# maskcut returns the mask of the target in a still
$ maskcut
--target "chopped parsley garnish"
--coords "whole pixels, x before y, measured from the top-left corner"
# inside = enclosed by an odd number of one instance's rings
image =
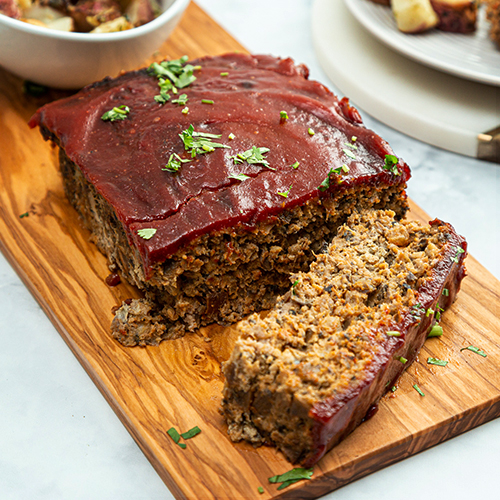
[[[192,160],[182,158],[178,155],[176,153],[172,153],[174,154],[171,154],[167,163],[163,169],[161,170],[172,172],[177,172],[180,168],[183,163],[186,163],[191,161]]]
[[[396,385],[395,387],[394,385],[391,389],[392,392],[395,392],[397,389]]]
[[[442,295],[447,296],[449,296],[449,290],[446,288],[444,288],[442,292]]]
[[[198,434],[202,432],[201,431],[198,426],[196,426],[191,429],[181,434],[181,437],[186,440],[192,438]]]
[[[287,112],[285,111],[280,111],[280,123],[284,123],[289,118]]]
[[[181,94],[177,99],[174,99],[171,101],[173,104],[177,104],[181,106],[185,106],[187,104],[188,100],[188,96],[185,94]]]
[[[201,102],[203,104],[208,104],[213,105],[214,103],[214,101],[209,99],[202,99]]]
[[[413,387],[418,393],[421,397],[425,397],[425,395],[422,390],[421,390],[417,384],[414,384]]]
[[[126,119],[129,112],[130,112],[130,108],[125,105],[120,105],[119,107],[114,107],[110,110],[105,112],[100,118],[104,121],[112,121],[110,122]]]
[[[177,445],[184,449],[186,448],[186,444],[182,443],[179,442],[181,437],[177,430],[173,427],[171,427],[167,432],[167,433]]]
[[[357,138],[356,136],[352,136],[351,139],[352,142],[356,142]]]
[[[442,360],[435,358],[430,357],[427,359],[427,363],[430,364],[440,366],[446,366],[448,363],[448,361]]]
[[[464,253],[465,251],[464,249],[460,247],[456,247],[456,251],[455,256],[451,258],[452,261],[456,263],[460,262],[459,261],[458,259],[459,255]]]
[[[385,333],[389,336],[396,337],[400,337],[402,335],[401,332],[397,331],[388,331]]]
[[[355,160],[357,159],[354,153],[351,151],[345,148],[342,149],[342,150],[346,155],[347,156],[352,159]]]
[[[229,75],[229,73],[227,72],[222,72],[221,71],[220,76],[224,77]]]
[[[231,132],[228,136],[229,141],[230,140],[233,140],[235,137],[236,136],[232,133]]]
[[[443,334],[443,329],[442,327],[438,325],[434,325],[431,329],[428,335],[428,337],[435,337],[442,336]]]
[[[308,128],[308,134],[311,136],[315,135],[315,133],[313,129],[312,128]]]
[[[297,281],[296,279],[292,285],[292,294],[295,295],[296,295],[295,288],[298,284],[299,283],[299,279],[297,279]]]
[[[285,198],[288,198],[288,196],[290,192],[292,185],[288,188],[289,189],[283,192],[277,192],[277,194]]]
[[[405,357],[401,356],[397,358],[395,358],[403,364],[406,364],[408,360]]]
[[[345,142],[347,143],[344,143],[344,144],[353,149],[356,149],[357,151],[358,147],[354,144],[350,143]]]
[[[242,173],[237,173],[239,174],[232,174],[227,177],[229,178],[236,179],[241,181],[245,181],[245,180],[250,178],[250,177]]]
[[[422,316],[426,311],[424,307],[419,303],[418,303],[414,305],[413,305],[411,309],[412,310],[411,314],[412,316],[416,321],[420,321],[420,320]]]
[[[297,169],[299,166],[300,165],[299,161],[297,161],[295,162],[290,166],[294,169]]]
[[[213,151],[217,148],[225,148],[230,149],[229,146],[219,143],[213,142],[212,139],[216,139],[222,137],[220,135],[198,132],[194,131],[192,123],[188,128],[180,133],[179,136],[182,140],[184,144],[185,150],[190,152],[192,159],[198,154],[205,154]]]
[[[339,175],[342,172],[346,173],[349,172],[349,167],[344,164],[340,167],[336,168],[335,169],[331,168],[327,175],[327,176],[323,181],[318,188],[320,191],[324,191],[328,189],[330,186],[330,176],[333,174]],[[342,179],[337,182],[342,183]]]
[[[187,107],[183,108],[181,112],[186,115],[189,113],[189,107],[185,106]]]
[[[432,314],[434,314],[434,310],[430,308],[429,307],[426,311],[426,317],[428,317]]]
[[[478,348],[471,345],[467,347],[465,347],[460,349],[460,351],[467,350],[469,350],[483,357],[487,357],[487,354],[482,350]]]
[[[264,491],[263,487],[259,486],[257,489],[257,490],[259,494],[263,494],[264,492]]]
[[[29,212],[26,212],[21,214],[20,213],[19,218],[21,218],[21,219],[29,216]]]
[[[168,93],[170,91],[176,92],[175,88],[170,81],[163,78],[159,78],[158,83],[160,90],[160,94],[154,96],[154,100],[160,104],[164,104],[169,101],[171,97]]]
[[[278,488],[279,491],[299,481],[304,479],[308,480],[312,477],[313,473],[313,469],[295,468],[281,475],[277,475],[269,478],[268,479],[270,483],[282,483]]]
[[[246,151],[235,156],[231,156],[236,164],[240,164],[245,161],[250,164],[257,164],[262,165],[272,170],[276,170],[270,167],[269,162],[262,156],[270,151],[270,148],[252,146],[252,149]]]
[[[168,61],[164,61],[160,63],[155,62],[150,65],[148,69],[148,72],[160,78],[167,79],[177,88],[182,88],[186,87],[195,81],[196,77],[193,74],[194,70],[199,69],[198,67],[194,67],[190,64],[186,64],[188,60],[188,56],[184,56],[179,59]]]
[[[146,240],[148,240],[150,239],[156,234],[157,230],[156,228],[144,228],[138,230],[137,233],[140,237]]]
[[[385,169],[391,172],[395,175],[400,175],[400,173],[397,167],[398,162],[398,158],[394,155],[385,154],[385,160],[384,167]]]

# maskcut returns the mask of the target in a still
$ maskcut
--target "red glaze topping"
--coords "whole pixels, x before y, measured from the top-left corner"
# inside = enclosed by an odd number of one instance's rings
[[[148,272],[153,264],[164,260],[182,245],[207,232],[243,224],[250,229],[258,222],[317,197],[331,196],[332,192],[358,184],[385,185],[405,183],[411,174],[402,159],[398,162],[399,176],[384,169],[385,154],[393,154],[388,144],[377,135],[363,126],[359,114],[344,97],[341,101],[320,83],[308,80],[308,70],[303,66],[295,66],[292,60],[240,54],[227,55],[203,58],[190,63],[202,67],[194,73],[197,81],[177,92],[188,96],[189,114],[181,113],[184,106],[170,102],[160,105],[153,97],[159,94],[158,79],[144,70],[127,73],[115,79],[107,79],[85,88],[76,95],[44,106],[30,120],[30,127],[39,125],[56,136],[70,159],[79,166],[84,175],[113,207],[128,234],[131,244],[138,248]],[[222,135],[213,141],[231,146],[198,156],[174,173],[162,170],[172,153],[191,160],[178,134],[193,124],[195,131]],[[235,164],[232,157],[254,147],[270,148],[265,157],[272,169],[247,163]],[[131,109],[125,120],[111,122],[101,120],[103,113],[121,104]],[[339,175],[343,180],[339,185],[332,176],[329,190],[317,190],[331,170],[346,164],[350,170]],[[158,232],[146,241],[136,233],[141,228],[155,228]],[[230,175],[241,173],[250,177],[245,180],[230,179]],[[288,119],[280,120],[280,111],[286,111]],[[214,104],[204,104],[201,100],[212,100]],[[298,168],[291,168],[298,161]]]

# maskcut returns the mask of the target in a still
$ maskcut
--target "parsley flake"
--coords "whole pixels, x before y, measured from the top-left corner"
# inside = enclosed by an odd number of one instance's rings
[[[345,142],[347,143],[344,143],[344,144],[353,149],[357,150],[358,148],[355,144],[349,143]]]
[[[196,426],[191,429],[180,435],[184,440],[190,439],[202,432],[198,426]]]
[[[395,358],[403,364],[406,364],[408,360],[404,357],[402,356],[398,356],[400,357]]]
[[[425,395],[422,390],[421,390],[417,384],[414,384],[413,387],[418,393],[421,397],[425,397]]]
[[[301,480],[308,480],[312,477],[313,473],[313,469],[295,468],[281,475],[278,475],[268,478],[269,483],[283,483],[277,488],[280,490],[285,488]]]
[[[342,149],[345,155],[354,160],[356,160],[357,159],[354,153],[351,151],[345,148]]]
[[[183,108],[181,112],[183,113],[181,114],[187,115],[189,112],[189,107],[185,106],[187,107]]]
[[[401,175],[397,167],[398,162],[398,158],[394,155],[392,155],[386,154],[385,156],[384,169],[385,169],[391,172],[395,175]]]
[[[250,164],[261,165],[272,170],[277,170],[269,166],[269,162],[265,159],[263,155],[268,153],[270,150],[269,148],[253,146],[251,149],[244,152],[231,157],[234,161],[235,164],[240,164],[245,161]]]
[[[297,161],[295,162],[290,166],[294,169],[297,169],[299,166],[300,165],[299,161]]]
[[[21,214],[20,213],[19,218],[21,218],[21,219],[29,216],[29,212],[26,212]]]
[[[227,72],[222,72],[221,71],[220,76],[224,77],[229,75],[229,73]]]
[[[264,491],[263,487],[259,486],[257,489],[257,490],[259,494],[263,494],[264,492]]]
[[[458,264],[459,260],[458,258],[460,254],[466,253],[464,252],[466,251],[462,248],[457,246],[455,249],[456,251],[455,256],[451,258],[452,261]]]
[[[185,106],[187,104],[188,100],[188,96],[185,94],[181,94],[177,99],[173,99],[171,102],[175,104],[177,104],[181,106]]]
[[[352,136],[351,139],[352,142],[356,142],[357,138],[357,136]]]
[[[434,325],[429,332],[427,337],[435,337],[442,336],[443,334],[443,329],[442,327],[438,325]]]
[[[401,332],[397,331],[388,331],[387,330],[386,335],[394,337],[401,337]]]
[[[396,386],[393,386],[391,389],[392,392],[396,392],[397,388]]]
[[[277,194],[285,198],[288,198],[288,196],[290,192],[292,186],[291,184],[287,191],[281,192],[277,192]]]
[[[186,163],[191,161],[192,160],[182,158],[174,152],[169,158],[168,162],[162,170],[172,172],[177,172],[180,168],[183,163]]]
[[[314,136],[315,134],[314,130],[312,128],[308,128],[308,133],[310,136]]]
[[[184,144],[185,150],[190,152],[193,159],[198,154],[205,154],[213,151],[217,148],[225,148],[230,149],[229,146],[219,143],[213,142],[212,139],[220,138],[220,135],[198,132],[194,131],[192,123],[187,129],[182,131],[179,135]]]
[[[460,349],[461,353],[464,350],[469,350],[483,357],[487,357],[487,354],[482,350],[478,348],[471,345]]]
[[[447,296],[449,296],[449,290],[446,288],[444,288],[442,292],[442,295]]]
[[[280,123],[284,123],[289,119],[288,115],[286,111],[280,111]]]
[[[330,186],[330,176],[333,174],[339,175],[342,172],[346,173],[349,172],[349,168],[347,165],[343,164],[342,166],[334,169],[332,167],[329,171],[326,178],[323,181],[318,188],[320,191],[324,191],[328,189]],[[339,178],[338,183],[340,183],[343,181]]]
[[[430,364],[440,366],[446,366],[448,363],[448,361],[442,360],[435,358],[430,357],[427,359],[427,363]]]
[[[175,443],[179,446],[184,449],[186,448],[186,444],[182,443],[179,442],[181,437],[177,430],[173,427],[171,427],[167,432],[167,433]]]
[[[170,96],[167,92],[171,91],[177,95],[177,89],[186,87],[196,80],[193,71],[198,68],[187,63],[188,57],[184,56],[179,59],[168,61],[164,61],[160,63],[154,62],[148,68],[148,73],[157,77],[161,94],[154,96],[155,101],[163,105],[170,100]]]
[[[245,181],[245,180],[250,178],[250,177],[242,173],[237,173],[239,174],[232,174],[227,177],[229,178],[236,179],[241,181]]]
[[[146,240],[148,240],[150,239],[156,234],[157,230],[156,228],[144,228],[138,230],[137,233],[140,237]]]
[[[214,103],[214,101],[209,99],[202,99],[201,102],[203,104],[208,104],[213,105]]]
[[[232,133],[231,132],[228,136],[229,141],[230,140],[233,140],[235,137],[236,136]]]
[[[125,105],[121,105],[117,107],[114,107],[110,110],[105,112],[100,118],[104,121],[110,121],[112,122],[126,119],[129,112],[130,112],[130,108]]]

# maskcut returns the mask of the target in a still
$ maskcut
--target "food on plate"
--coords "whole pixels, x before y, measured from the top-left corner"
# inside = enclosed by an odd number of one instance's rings
[[[420,33],[436,27],[438,29],[443,31],[459,33],[470,33],[476,31],[477,19],[477,0],[371,0],[372,2],[382,4],[388,6],[392,6],[392,10],[398,29],[403,32],[408,33]]]
[[[352,215],[326,250],[318,255],[309,272],[293,275],[291,288],[264,319],[256,313],[237,325],[240,336],[230,358],[223,368],[225,378],[223,410],[231,440],[246,440],[256,445],[271,444],[279,448],[290,461],[310,468],[332,447],[358,426],[384,393],[392,388],[397,378],[415,359],[427,336],[444,310],[452,304],[465,274],[466,241],[448,224],[435,219],[429,225],[407,220],[397,221],[391,211],[368,210]]]
[[[430,0],[391,0],[392,10],[398,29],[403,32],[408,33],[419,33],[432,28],[438,25],[439,19],[436,13],[432,8]]]
[[[500,47],[500,0],[491,0],[487,2],[486,11],[486,16],[490,24],[490,38]]]
[[[67,196],[93,234],[93,239],[115,270],[144,293],[143,299],[125,301],[116,311],[111,334],[126,346],[156,344],[162,340],[175,338],[209,323],[233,323],[251,312],[273,307],[277,296],[288,289],[290,273],[303,272],[352,213],[372,208],[392,209],[400,219],[407,210],[405,187],[410,174],[408,166],[394,155],[388,144],[372,131],[365,128],[358,113],[345,98],[340,100],[324,86],[308,79],[308,69],[288,59],[240,54],[228,54],[187,62],[186,58],[154,64],[148,69],[131,72],[90,85],[77,94],[42,107],[29,122],[32,127],[39,125],[43,136],[60,146],[60,166]]]
[[[477,20],[477,0],[431,0],[431,4],[439,19],[439,23],[437,28],[443,31],[458,33],[471,33],[476,30]]]
[[[126,30],[146,24],[156,18],[160,13],[160,9],[155,0],[35,0],[0,0],[0,13],[8,16],[34,25],[62,31],[71,31],[97,33],[113,32]]]

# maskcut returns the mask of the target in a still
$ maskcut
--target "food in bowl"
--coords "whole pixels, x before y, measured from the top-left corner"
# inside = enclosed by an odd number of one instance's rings
[[[0,0],[0,13],[36,26],[70,32],[103,33],[122,31],[143,25],[155,19],[161,12],[159,6],[155,0],[37,0]]]

